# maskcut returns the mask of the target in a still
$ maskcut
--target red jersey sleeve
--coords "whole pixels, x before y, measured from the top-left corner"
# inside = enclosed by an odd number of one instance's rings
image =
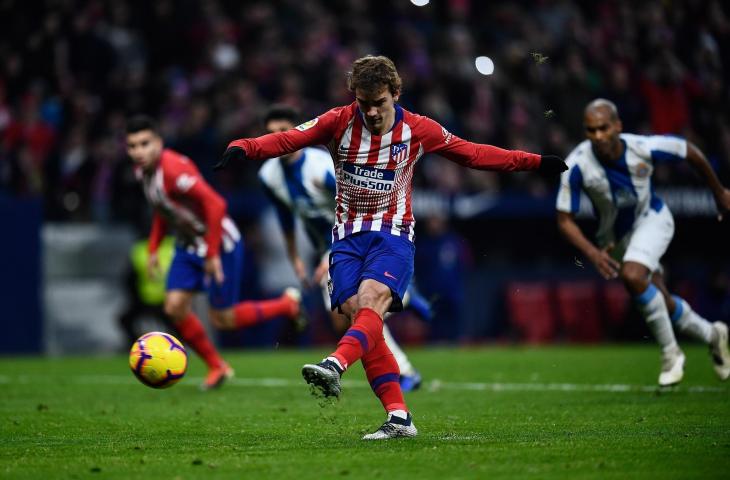
[[[185,199],[188,204],[195,206],[197,211],[202,213],[206,227],[205,241],[208,247],[206,257],[209,258],[218,255],[220,251],[222,232],[222,222],[226,214],[226,202],[202,177],[192,161],[183,157],[177,161],[171,162],[165,172],[165,181],[167,190],[172,196]]]
[[[458,137],[449,132],[438,123],[427,117],[422,117],[419,125],[422,144],[425,152],[437,153],[454,162],[473,169],[486,170],[514,171],[527,170],[536,170],[540,164],[540,155],[517,150],[508,150],[490,145],[469,142]]]
[[[151,229],[149,237],[148,248],[149,253],[152,254],[156,253],[161,242],[165,234],[166,229],[166,225],[164,220],[160,214],[154,211]]]
[[[230,142],[229,147],[241,147],[245,152],[247,157],[256,160],[262,160],[279,156],[294,152],[308,146],[328,144],[334,136],[343,114],[348,107],[337,107],[288,131],[269,134],[260,137],[240,139]]]

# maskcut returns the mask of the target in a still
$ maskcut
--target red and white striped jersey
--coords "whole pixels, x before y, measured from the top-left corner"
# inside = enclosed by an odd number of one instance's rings
[[[412,113],[396,105],[396,117],[392,130],[382,135],[372,135],[367,128],[355,102],[347,106],[335,108],[289,131],[269,134],[253,139],[241,139],[233,141],[228,145],[242,147],[247,157],[260,160],[279,156],[312,145],[326,145],[334,162],[337,182],[336,205],[336,219],[333,231],[333,240],[339,240],[350,234],[365,231],[382,231],[413,240],[415,222],[411,206],[413,169],[419,158],[425,153],[433,152],[462,165],[475,169],[512,171],[537,169],[540,163],[540,155],[469,142],[452,134],[432,119]]]
[[[145,194],[154,209],[153,219],[149,242],[150,252],[155,252],[168,227],[174,229],[179,241],[194,253],[202,257],[211,257],[219,254],[222,242],[224,251],[231,252],[241,236],[233,221],[226,214],[226,202],[203,178],[194,163],[187,157],[169,149],[164,149],[156,169],[148,173],[137,167],[135,173],[143,185]]]

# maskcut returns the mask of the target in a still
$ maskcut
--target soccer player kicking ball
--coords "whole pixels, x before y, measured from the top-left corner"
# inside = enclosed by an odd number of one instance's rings
[[[327,152],[318,148],[307,147],[289,154],[267,160],[259,170],[259,178],[267,194],[274,204],[285,238],[287,254],[297,276],[301,283],[306,286],[310,284],[304,262],[297,252],[294,224],[296,216],[301,219],[308,237],[318,253],[323,259],[315,270],[312,280],[314,285],[322,285],[325,304],[331,311],[331,304],[328,289],[329,253],[332,241],[332,225],[335,220],[335,199],[336,189],[335,172],[332,160]],[[421,377],[390,333],[388,326],[383,324],[383,333],[388,347],[394,355],[400,371],[399,382],[403,391],[413,391],[420,387]],[[284,105],[275,105],[265,114],[264,125],[269,133],[291,130],[299,123],[299,113],[291,107]],[[426,320],[430,318],[430,304],[410,285],[403,299],[403,307],[414,311]],[[342,314],[332,310],[332,321],[338,331],[344,331],[349,324]]]
[[[152,275],[160,275],[156,252],[167,228],[175,229],[177,239],[174,257],[168,273],[164,311],[173,321],[182,337],[203,359],[208,367],[208,373],[201,387],[204,391],[215,388],[233,375],[233,370],[220,356],[191,307],[194,292],[206,290],[208,294],[211,320],[216,328],[227,330],[246,327],[284,315],[295,321],[300,321],[300,292],[296,289],[287,289],[281,297],[273,300],[237,303],[243,260],[243,249],[241,236],[233,221],[226,214],[226,203],[203,178],[191,160],[175,151],[163,147],[163,142],[152,119],[145,116],[135,116],[127,122],[127,151],[135,166],[135,171],[144,188],[145,195],[155,210],[149,241],[149,270]]]
[[[241,139],[231,142],[217,168],[224,166],[233,159],[264,159],[284,155],[312,145],[326,145],[334,162],[337,188],[335,218],[329,273],[331,277],[330,294],[333,308],[337,308],[351,320],[351,326],[339,342],[336,350],[318,364],[304,365],[302,372],[305,380],[328,396],[340,396],[340,376],[360,358],[371,386],[388,414],[385,423],[373,433],[363,436],[367,440],[415,436],[417,431],[404,400],[400,386],[398,366],[383,337],[383,317],[387,312],[401,310],[403,297],[413,272],[414,246],[414,220],[411,204],[413,170],[418,159],[425,153],[433,152],[464,166],[477,169],[510,171],[537,170],[558,173],[568,168],[560,158],[498,148],[493,146],[471,143],[457,137],[431,119],[409,112],[396,103],[401,92],[401,80],[392,61],[383,56],[366,56],[355,61],[348,76],[348,86],[356,101],[349,105],[335,108],[289,131],[270,134],[254,139]]]
[[[675,223],[669,209],[653,191],[651,177],[655,163],[686,159],[706,180],[714,195],[720,215],[730,208],[730,192],[721,184],[701,151],[693,144],[683,139],[667,136],[642,136],[622,133],[622,125],[615,105],[606,99],[596,99],[587,105],[584,116],[584,125],[587,138],[572,151],[567,160],[569,170],[563,174],[557,199],[558,227],[568,240],[588,257],[605,279],[620,277],[637,304],[649,327],[662,349],[661,370],[658,381],[660,386],[674,385],[682,380],[685,357],[676,341],[672,325],[680,331],[709,345],[716,373],[722,381],[730,377],[730,354],[728,350],[728,327],[720,322],[711,323],[696,313],[685,300],[667,291],[659,262],[672,239]],[[596,246],[584,236],[573,217],[579,208],[581,191],[585,192],[592,201],[600,220]]]

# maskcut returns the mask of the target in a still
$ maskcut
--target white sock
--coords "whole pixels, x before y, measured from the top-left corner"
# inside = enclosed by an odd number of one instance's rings
[[[386,324],[383,324],[383,334],[386,344],[393,354],[398,365],[401,374],[406,375],[412,375],[414,370],[414,369],[407,356],[402,350],[392,336]]]
[[[408,413],[404,410],[394,410],[387,413],[389,414],[389,415],[398,417],[399,418],[405,420],[407,417]]]
[[[686,334],[692,338],[699,340],[706,344],[710,344],[713,339],[714,330],[710,322],[693,311],[691,307],[685,300],[678,296],[673,295],[675,302],[675,310],[670,319],[682,333]]]
[[[330,357],[326,357],[325,360],[329,360],[333,362],[342,370],[346,370],[346,367],[345,369],[337,358],[333,356],[328,356]]]
[[[405,310],[408,306],[409,306],[411,297],[410,288],[410,286],[406,291],[403,297],[402,301],[402,305]]]
[[[646,291],[636,298],[641,312],[649,328],[660,345],[663,352],[679,348],[673,331],[667,307],[663,296],[653,284],[650,284]]]

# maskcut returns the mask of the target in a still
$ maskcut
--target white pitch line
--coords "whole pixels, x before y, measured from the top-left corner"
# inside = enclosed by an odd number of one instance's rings
[[[441,390],[452,390],[502,392],[606,392],[610,393],[655,392],[660,388],[655,385],[607,384],[539,383],[466,382],[446,382],[435,379],[424,383],[423,389],[433,392]],[[25,384],[55,382],[61,383],[65,380],[76,384],[117,385],[124,385],[138,383],[132,375],[77,375],[65,377],[49,377],[37,375],[32,376],[26,375],[0,375],[0,384]],[[245,378],[235,377],[228,380],[226,384],[231,386],[242,387],[290,388],[305,386],[302,379],[273,378]],[[728,392],[727,387],[701,386],[679,386],[665,389],[669,392],[710,393],[721,393]],[[370,388],[366,381],[351,380],[343,380],[343,386],[349,388]],[[182,383],[187,384],[199,384],[203,379],[199,377],[188,377]]]
[[[433,390],[438,390],[439,388],[498,392],[519,391],[553,391],[576,392],[655,392],[660,388],[656,385],[600,384],[542,383],[478,383],[474,382],[460,383],[447,383],[439,384],[439,380],[434,380],[426,387]],[[693,393],[718,393],[727,391],[724,387],[696,386],[685,387],[677,386],[666,390],[671,391],[687,391]]]

